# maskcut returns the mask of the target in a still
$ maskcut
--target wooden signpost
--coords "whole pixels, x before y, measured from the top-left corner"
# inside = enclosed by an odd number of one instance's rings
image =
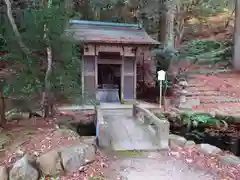
[[[160,87],[159,102],[159,108],[161,108],[162,102],[162,81],[164,81],[165,80],[166,72],[162,70],[158,71],[158,79],[160,82]]]

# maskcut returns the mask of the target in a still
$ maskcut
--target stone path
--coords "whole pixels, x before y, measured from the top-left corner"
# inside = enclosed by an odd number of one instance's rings
[[[111,173],[108,177],[109,180],[115,179],[128,180],[167,180],[217,180],[221,179],[218,174],[210,172],[206,169],[200,169],[196,167],[189,165],[180,159],[176,159],[163,153],[155,153],[158,157],[151,156],[145,157],[139,156],[141,157],[134,157],[120,158],[114,161],[110,168]]]
[[[111,143],[113,150],[154,150],[158,149],[156,138],[151,135],[148,131],[147,126],[145,126],[135,121],[132,117],[132,109],[126,109],[124,110],[103,110],[103,113],[104,119],[108,124],[109,131],[111,136]]]

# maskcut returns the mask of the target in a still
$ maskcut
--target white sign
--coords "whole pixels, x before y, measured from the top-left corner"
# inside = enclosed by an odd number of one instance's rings
[[[166,72],[162,70],[158,71],[158,80],[160,81],[164,81],[165,80]]]

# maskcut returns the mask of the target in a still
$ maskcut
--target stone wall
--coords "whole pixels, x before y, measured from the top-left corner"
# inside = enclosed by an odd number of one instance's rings
[[[19,153],[19,156],[24,156],[16,161],[10,169],[8,173],[8,168],[4,166],[0,166],[0,180],[20,180],[24,179],[29,180],[37,180],[41,177],[49,176],[52,177],[57,177],[64,173],[72,173],[77,171],[85,165],[94,161],[96,152],[96,146],[92,143],[94,142],[82,143],[79,142],[74,145],[71,145],[67,147],[64,147],[52,150],[46,153],[39,156],[38,154],[30,154],[26,153],[25,156],[23,152]]]

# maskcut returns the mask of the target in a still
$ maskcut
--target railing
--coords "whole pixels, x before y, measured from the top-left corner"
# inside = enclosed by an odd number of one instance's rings
[[[138,121],[139,121],[145,125],[148,126],[149,131],[153,136],[157,138],[157,142],[159,146],[160,149],[168,149],[169,145],[168,147],[169,128],[169,122],[165,119],[160,119],[153,114],[153,113],[146,109],[141,107],[137,104],[134,104],[133,107],[133,117]]]
[[[106,121],[104,121],[103,115],[101,110],[99,106],[95,106],[96,116],[97,119],[95,120],[97,121],[96,126],[96,134],[98,142],[98,145],[103,148],[110,147],[111,145],[111,141],[109,132],[108,127],[108,125]]]

